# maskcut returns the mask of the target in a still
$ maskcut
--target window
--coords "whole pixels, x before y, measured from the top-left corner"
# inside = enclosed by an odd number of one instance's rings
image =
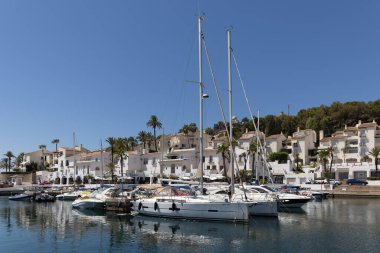
[[[66,160],[66,166],[69,166],[69,160]]]
[[[154,157],[152,161],[152,164],[155,165],[156,165],[156,158]]]
[[[143,161],[144,166],[145,165],[148,164],[148,158],[144,158]]]
[[[171,164],[171,174],[175,174],[175,164]]]
[[[95,170],[98,171],[101,169],[98,167],[96,167]]]
[[[208,170],[210,170],[210,166],[209,165],[205,168]]]
[[[209,157],[209,162],[212,163],[213,161],[213,156],[211,154]]]
[[[225,166],[221,165],[219,167],[221,172],[224,168],[224,167]]]
[[[98,158],[95,158],[95,162],[98,162]]]
[[[299,146],[299,144],[297,143],[293,143],[293,148],[298,148]]]

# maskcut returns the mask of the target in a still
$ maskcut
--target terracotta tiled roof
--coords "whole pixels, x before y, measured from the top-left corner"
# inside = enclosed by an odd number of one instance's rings
[[[266,140],[273,140],[277,139],[281,137],[284,137],[286,140],[286,137],[282,134],[278,134],[274,135],[271,135],[267,137],[266,136]]]
[[[359,129],[356,127],[348,127],[342,131],[344,131],[345,132],[352,131],[356,131]]]
[[[360,127],[357,128],[366,128],[373,127],[377,127],[377,123],[376,122],[373,122],[369,123],[364,123],[358,126]]]

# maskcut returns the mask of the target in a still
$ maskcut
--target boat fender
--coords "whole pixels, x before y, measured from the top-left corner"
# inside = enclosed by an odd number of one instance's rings
[[[142,205],[141,201],[138,206],[138,210],[141,210],[142,206]]]
[[[158,203],[156,201],[154,204],[154,210],[157,211],[155,210],[159,209]]]

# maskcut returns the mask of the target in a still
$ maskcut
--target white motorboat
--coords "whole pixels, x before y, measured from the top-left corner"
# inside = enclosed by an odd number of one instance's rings
[[[72,192],[68,192],[57,195],[56,198],[58,200],[66,200],[70,201],[75,200],[79,197],[83,197],[88,195],[91,193],[87,191],[83,192],[84,191],[74,191]]]
[[[150,216],[169,218],[174,218],[196,220],[223,221],[244,222],[248,221],[249,215],[248,206],[244,203],[238,202],[228,203],[230,202],[221,201],[217,202],[194,196],[187,195],[187,194],[171,187],[158,188],[155,197],[138,199],[133,201],[133,208],[138,214]]]
[[[309,196],[300,195],[289,193],[276,192],[276,191],[269,187],[264,185],[263,186],[255,185],[247,185],[246,188],[251,191],[255,191],[263,193],[272,194],[276,196],[278,202],[278,206],[280,209],[293,208],[300,208],[305,204],[311,200],[311,197]]]
[[[114,188],[109,188],[101,192],[94,192],[88,195],[81,197],[77,199],[72,203],[72,207],[74,208],[85,209],[104,209],[105,207],[105,202],[107,198],[111,197],[114,191]]]
[[[21,194],[13,195],[14,196],[9,196],[9,198],[7,199],[15,201],[26,200],[30,200],[31,196],[31,195],[26,194],[22,193]]]

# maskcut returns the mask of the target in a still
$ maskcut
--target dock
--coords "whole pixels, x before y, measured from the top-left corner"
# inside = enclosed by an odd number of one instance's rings
[[[376,197],[380,198],[380,186],[373,186],[349,185],[341,185],[334,188],[331,193],[333,197]]]

